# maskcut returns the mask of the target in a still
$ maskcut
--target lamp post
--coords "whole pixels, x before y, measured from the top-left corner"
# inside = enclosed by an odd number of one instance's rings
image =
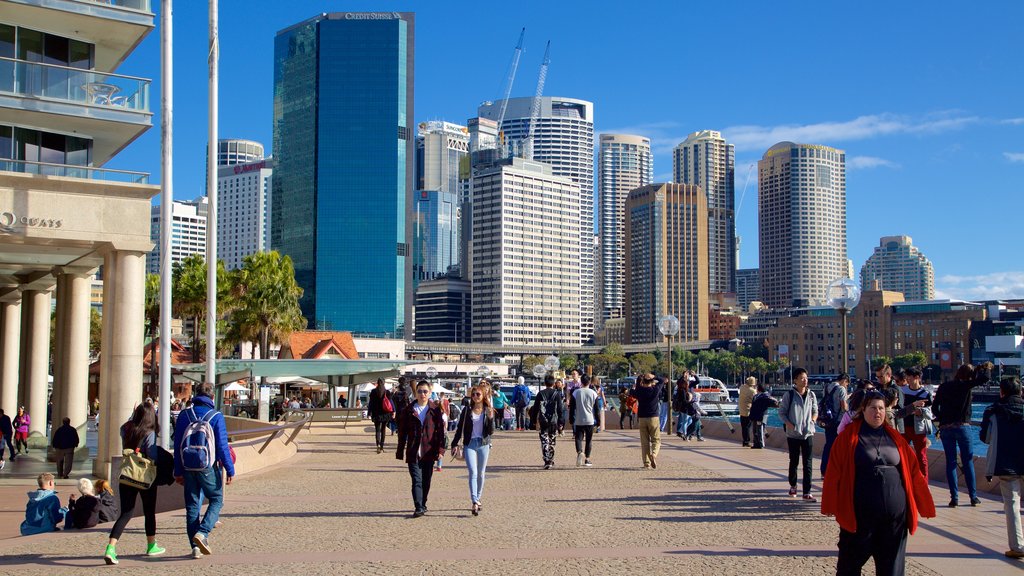
[[[672,430],[672,419],[671,402],[674,397],[673,366],[671,347],[671,338],[680,331],[680,324],[678,318],[670,313],[659,318],[657,322],[657,327],[660,333],[666,337],[667,347],[667,354],[666,358],[668,365],[668,391],[669,403],[668,416],[666,422],[667,430]]]
[[[838,373],[844,373],[849,370],[847,337],[848,339],[847,316],[849,311],[856,307],[859,302],[861,294],[860,287],[850,278],[841,278],[831,282],[826,290],[825,299],[827,304],[838,311],[842,319],[842,366]]]
[[[558,369],[560,365],[560,361],[557,355],[552,354],[545,359],[544,365],[548,371],[553,372]]]
[[[533,366],[532,372],[535,377],[539,379],[543,379],[547,372],[547,368],[546,368],[545,364],[537,364]]]

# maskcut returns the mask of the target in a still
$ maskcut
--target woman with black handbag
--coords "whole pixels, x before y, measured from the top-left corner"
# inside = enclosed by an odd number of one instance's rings
[[[156,543],[156,511],[157,483],[153,482],[148,488],[142,489],[119,482],[120,515],[112,527],[104,556],[105,562],[110,565],[117,565],[116,545],[121,536],[126,525],[133,515],[137,497],[141,497],[145,521],[145,531],[147,539],[147,556],[158,556],[166,551]],[[126,450],[135,450],[156,464],[158,457],[157,435],[159,427],[154,407],[151,403],[147,402],[137,406],[130,420],[121,427],[122,448]]]

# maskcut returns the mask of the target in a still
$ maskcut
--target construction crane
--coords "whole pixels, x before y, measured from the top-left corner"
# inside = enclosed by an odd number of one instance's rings
[[[523,27],[516,47],[514,53],[500,106],[497,124],[498,135],[496,145],[500,157],[506,157],[505,151],[504,136],[502,127],[517,70],[522,52],[525,33],[525,27]]]
[[[533,137],[534,129],[539,119],[542,95],[550,62],[550,41],[548,41],[546,47],[538,78],[535,95],[532,101],[531,112],[528,125],[526,137],[524,143],[523,157],[529,160],[533,160]]]

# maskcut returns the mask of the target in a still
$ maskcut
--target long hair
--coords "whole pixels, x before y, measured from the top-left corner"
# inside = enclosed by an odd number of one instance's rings
[[[151,403],[142,403],[136,407],[130,420],[125,424],[124,443],[125,448],[129,448],[134,449],[139,448],[142,442],[150,433],[159,434],[159,424],[157,420],[155,411]]]
[[[478,384],[471,388],[470,399],[470,408],[472,409],[473,405],[472,396],[472,392],[481,392],[482,403],[486,409],[491,409],[493,405],[492,402],[492,393],[491,386],[486,383]]]
[[[101,495],[104,491],[112,495],[113,493],[112,487],[108,481],[103,479],[97,479],[94,484],[94,489],[97,496]]]
[[[974,367],[970,364],[965,364],[960,366],[955,375],[955,379],[961,381],[970,381],[974,378],[975,372]]]

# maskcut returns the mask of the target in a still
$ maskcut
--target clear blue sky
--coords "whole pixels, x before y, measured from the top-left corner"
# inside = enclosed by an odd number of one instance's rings
[[[847,152],[848,253],[857,272],[881,236],[907,234],[934,264],[939,298],[1024,297],[1024,261],[1020,249],[1021,214],[1024,207],[1024,80],[1020,24],[1024,19],[1024,3],[1006,0],[968,5],[961,2],[765,3],[695,3],[674,1],[606,4],[583,0],[508,2],[437,1],[356,3],[304,0],[293,2],[221,0],[220,136],[254,139],[271,148],[273,40],[277,31],[324,11],[416,11],[415,121],[438,119],[464,123],[481,101],[498,98],[520,28],[527,27],[526,49],[512,96],[532,95],[545,41],[552,40],[551,65],[544,94],[587,99],[595,103],[596,131],[635,133],[653,138],[656,180],[671,180],[671,148],[697,129],[719,130],[736,148],[737,232],[742,236],[741,267],[757,266],[757,172],[747,173],[770,145],[783,140],[835,146]],[[175,5],[175,199],[193,199],[205,191],[207,3],[197,0],[176,0]],[[110,167],[149,171],[160,181],[159,114],[153,128],[110,163]],[[153,78],[153,103],[159,104],[159,32],[154,30],[118,72]]]

